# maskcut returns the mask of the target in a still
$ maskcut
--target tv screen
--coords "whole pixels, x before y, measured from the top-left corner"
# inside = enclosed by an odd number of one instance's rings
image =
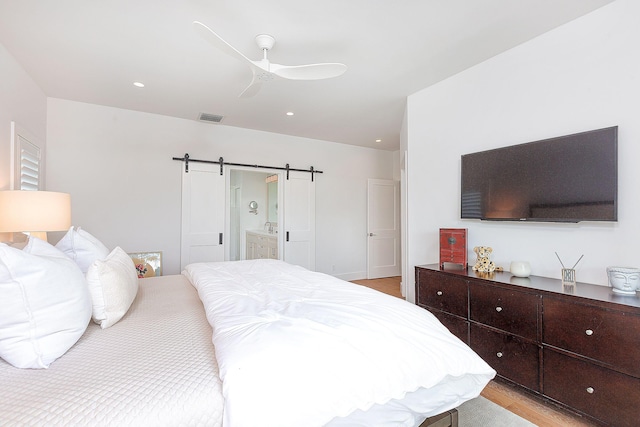
[[[461,158],[461,218],[469,219],[555,222],[604,221],[617,221],[617,126],[464,155]]]

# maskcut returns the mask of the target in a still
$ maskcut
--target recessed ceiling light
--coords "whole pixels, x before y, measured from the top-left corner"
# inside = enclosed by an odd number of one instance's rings
[[[380,139],[376,139],[375,142],[378,143],[382,142],[382,140]]]
[[[287,112],[286,115],[288,116],[292,116],[295,114],[292,112]]]
[[[137,81],[132,84],[137,87],[142,88],[146,85],[142,84],[144,83],[138,82]]]

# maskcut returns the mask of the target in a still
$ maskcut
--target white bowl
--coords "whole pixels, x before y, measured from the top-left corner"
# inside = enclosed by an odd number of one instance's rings
[[[517,277],[528,277],[531,273],[531,268],[529,262],[523,261],[513,261],[510,265],[510,270],[511,274]]]

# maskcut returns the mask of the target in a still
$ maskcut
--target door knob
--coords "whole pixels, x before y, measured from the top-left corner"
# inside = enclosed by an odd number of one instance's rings
[[[369,233],[370,238],[371,237],[376,235],[373,233]]]

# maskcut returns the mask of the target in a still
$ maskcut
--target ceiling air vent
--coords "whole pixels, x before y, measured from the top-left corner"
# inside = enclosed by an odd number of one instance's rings
[[[219,123],[223,120],[223,116],[206,113],[200,113],[199,118],[200,121],[203,121],[213,123]]]

